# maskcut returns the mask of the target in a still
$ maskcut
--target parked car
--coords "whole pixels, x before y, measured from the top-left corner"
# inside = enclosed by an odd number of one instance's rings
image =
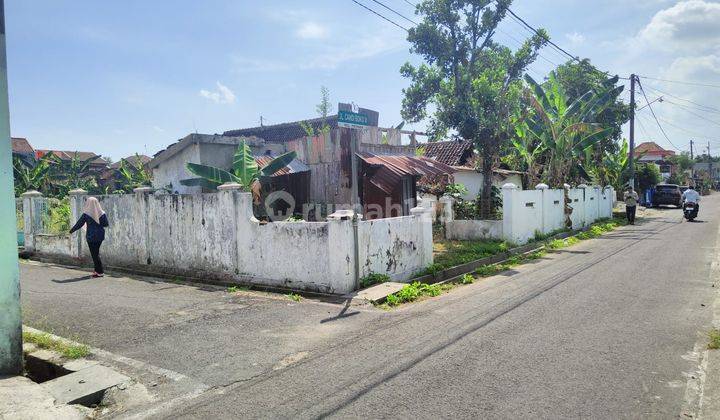
[[[653,193],[652,200],[653,206],[666,205],[673,205],[678,208],[682,208],[682,193],[679,185],[673,184],[659,184],[655,186]]]

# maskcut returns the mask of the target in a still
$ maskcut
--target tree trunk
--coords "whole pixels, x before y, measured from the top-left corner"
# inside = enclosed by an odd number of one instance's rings
[[[482,161],[483,183],[481,198],[481,219],[489,219],[493,218],[495,211],[492,201],[493,169],[493,155],[489,144],[487,144],[482,149]]]

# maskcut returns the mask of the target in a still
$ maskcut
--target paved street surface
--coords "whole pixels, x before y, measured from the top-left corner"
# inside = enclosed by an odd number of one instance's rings
[[[22,290],[26,324],[79,340],[108,352],[100,355],[140,381],[157,399],[125,413],[142,417],[171,418],[229,418],[250,417],[427,418],[450,417],[515,418],[519,417],[674,418],[698,414],[703,389],[703,354],[713,318],[720,214],[720,193],[704,199],[698,223],[681,222],[681,211],[673,209],[648,212],[656,216],[500,275],[455,290],[443,296],[387,312],[371,308],[346,308],[342,305],[307,300],[297,303],[278,295],[234,293],[146,279],[116,277],[85,279],[85,272],[35,263],[22,264]]]

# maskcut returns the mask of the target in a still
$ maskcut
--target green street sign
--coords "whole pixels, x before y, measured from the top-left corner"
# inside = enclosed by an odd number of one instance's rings
[[[338,113],[338,127],[357,128],[363,128],[369,126],[369,120],[368,116],[363,114],[347,111],[340,110]]]

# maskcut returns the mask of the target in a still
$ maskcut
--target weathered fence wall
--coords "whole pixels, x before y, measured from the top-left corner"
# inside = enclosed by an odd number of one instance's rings
[[[458,240],[502,239],[518,244],[523,244],[540,234],[547,234],[565,228],[566,224],[565,206],[566,202],[566,190],[550,189],[544,184],[538,185],[535,190],[520,190],[512,183],[503,186],[503,221],[481,220],[454,220],[452,210],[442,212],[446,238]],[[614,190],[610,188],[603,189],[581,185],[577,188],[567,190],[567,204],[572,210],[570,217],[573,229],[582,229],[599,219],[612,217]],[[452,206],[451,199],[449,205],[447,197],[440,200],[444,206]]]
[[[207,277],[229,281],[283,287],[327,293],[348,293],[354,289],[355,243],[352,220],[330,220],[326,222],[279,222],[262,224],[253,217],[251,195],[240,191],[234,186],[221,186],[218,193],[188,195],[154,195],[149,188],[138,189],[135,194],[98,196],[110,222],[101,251],[102,258],[107,265],[135,269],[145,272],[197,277]],[[360,276],[372,273],[386,274],[396,281],[403,281],[432,263],[432,227],[428,209],[416,208],[411,216],[373,221],[361,221],[358,225]],[[30,250],[45,255],[89,259],[89,251],[80,231],[73,235],[48,236],[36,234],[33,223],[26,224],[26,236],[31,238]],[[70,201],[73,219],[80,217],[86,194],[75,190]],[[40,197],[34,196],[26,200],[29,210]]]

